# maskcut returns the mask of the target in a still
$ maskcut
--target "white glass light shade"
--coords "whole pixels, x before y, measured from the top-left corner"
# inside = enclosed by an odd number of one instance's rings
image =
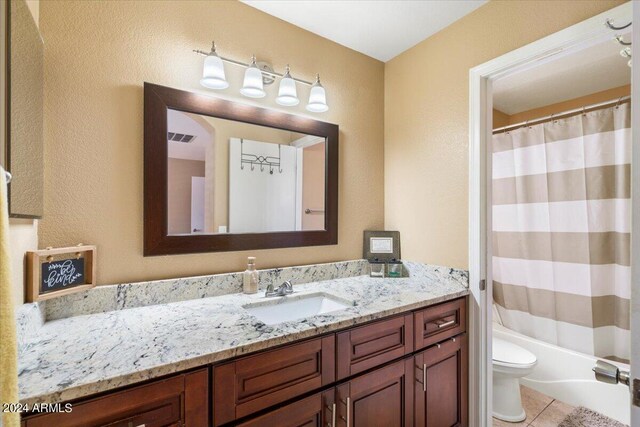
[[[299,104],[299,100],[297,96],[296,84],[295,82],[288,72],[287,72],[281,80],[280,82],[278,95],[276,101],[279,105],[288,106],[294,106]]]
[[[246,69],[244,77],[244,81],[243,86],[240,91],[242,95],[253,98],[263,98],[266,94],[263,88],[263,82],[262,73],[257,67],[254,62],[251,66]]]
[[[200,84],[205,87],[212,89],[225,89],[230,85],[226,80],[223,62],[220,57],[213,53],[208,55],[207,55],[204,61],[203,73],[203,77],[200,81]]]
[[[313,112],[325,112],[329,110],[328,106],[326,102],[326,95],[324,87],[319,83],[321,82],[317,81],[311,88],[309,99],[309,101],[306,107],[307,110]]]

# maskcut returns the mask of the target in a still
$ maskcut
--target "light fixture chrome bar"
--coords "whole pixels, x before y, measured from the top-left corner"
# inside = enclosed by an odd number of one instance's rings
[[[225,57],[219,56],[221,60],[228,63],[246,68],[250,67],[250,64],[239,61]],[[280,78],[284,77],[284,74],[273,72],[271,72],[260,69],[263,75],[266,75],[275,78]],[[314,83],[294,77],[291,78],[297,82],[309,86],[313,86]],[[210,52],[206,52],[198,49],[194,49],[193,52],[202,56],[208,56]]]

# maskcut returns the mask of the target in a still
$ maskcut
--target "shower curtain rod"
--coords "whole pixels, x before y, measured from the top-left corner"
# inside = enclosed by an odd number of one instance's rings
[[[517,128],[530,125],[539,124],[579,113],[591,111],[611,105],[617,105],[617,104],[629,102],[631,98],[630,96],[624,96],[617,99],[585,106],[546,116],[536,119],[522,122],[498,128],[493,130],[493,134],[504,132]]]

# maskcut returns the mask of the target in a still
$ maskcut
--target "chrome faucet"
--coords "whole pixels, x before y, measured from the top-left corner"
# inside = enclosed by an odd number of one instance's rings
[[[274,290],[273,284],[269,284],[266,289],[265,293],[265,297],[279,296],[283,296],[294,293],[293,288],[291,281],[286,281],[281,284],[278,288]]]

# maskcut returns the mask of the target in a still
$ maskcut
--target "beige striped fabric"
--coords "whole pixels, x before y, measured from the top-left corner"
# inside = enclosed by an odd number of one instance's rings
[[[506,327],[544,341],[587,354],[619,360],[628,360],[629,356],[631,174],[630,169],[631,147],[630,104],[619,105],[494,135],[492,143],[493,179],[493,256],[492,263],[494,298],[501,319]]]

